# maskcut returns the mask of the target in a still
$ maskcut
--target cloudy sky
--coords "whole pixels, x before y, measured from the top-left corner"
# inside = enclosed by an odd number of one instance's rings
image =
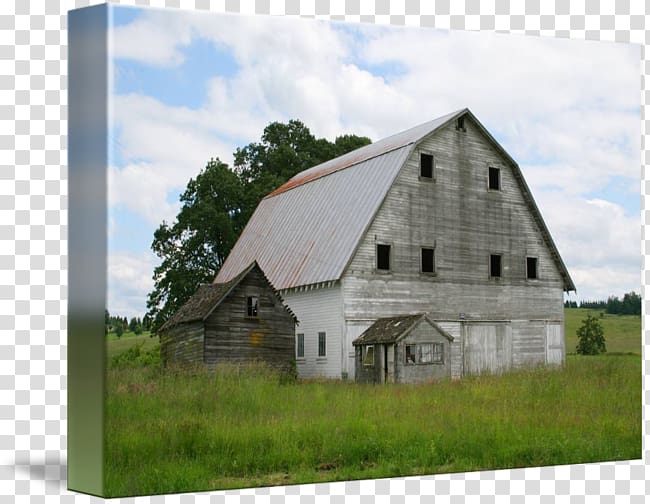
[[[128,317],[144,314],[147,293],[153,288],[152,272],[157,260],[150,250],[153,233],[163,219],[172,222],[179,209],[178,197],[191,177],[195,177],[210,158],[217,157],[231,165],[234,148],[258,141],[265,126],[272,121],[302,120],[316,136],[332,139],[343,133],[364,135],[376,140],[461,108],[469,107],[520,166],[579,292],[570,299],[599,299],[641,289],[640,168],[640,46],[556,39],[327,22],[258,16],[253,17],[111,6],[112,26],[109,32],[112,72],[109,191],[109,311]]]

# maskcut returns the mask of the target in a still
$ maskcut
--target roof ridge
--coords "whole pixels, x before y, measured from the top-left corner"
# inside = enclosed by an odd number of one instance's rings
[[[470,109],[464,108],[415,126],[381,139],[332,159],[323,162],[315,166],[302,171],[292,177],[286,182],[265,196],[264,200],[272,197],[312,181],[372,159],[415,143],[422,139],[423,137],[432,133],[458,115],[466,112]]]

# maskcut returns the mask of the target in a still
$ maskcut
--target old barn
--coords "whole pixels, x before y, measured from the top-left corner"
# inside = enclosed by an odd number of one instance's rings
[[[212,368],[223,362],[236,363],[263,361],[275,367],[283,368],[295,358],[295,327],[297,320],[256,262],[253,262],[236,276],[225,282],[200,286],[192,297],[160,328],[161,356],[164,364],[200,363]]]
[[[367,369],[385,369],[383,381],[394,380],[399,365],[405,380],[436,379],[441,373],[456,379],[466,374],[503,371],[514,367],[562,363],[565,359],[563,292],[576,289],[518,165],[470,111],[465,108],[374,143],[300,173],[263,198],[214,281],[230,282],[256,260],[301,322],[295,333],[295,355],[300,375],[368,379]],[[407,340],[411,337],[428,347],[420,348],[437,361],[408,364]],[[398,321],[412,315],[420,317],[409,335],[399,335],[379,319]]]

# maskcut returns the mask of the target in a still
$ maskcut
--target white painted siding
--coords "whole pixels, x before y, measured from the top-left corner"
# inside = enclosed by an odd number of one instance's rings
[[[371,326],[374,321],[346,321],[346,334],[344,352],[347,357],[344,361],[343,365],[344,367],[343,372],[347,372],[347,376],[351,379],[354,379],[355,375],[355,350],[351,342],[356,339],[367,329]]]
[[[341,378],[344,351],[342,338],[344,327],[342,307],[341,290],[339,284],[331,287],[315,289],[298,292],[285,291],[281,292],[284,301],[296,315],[300,323],[296,327],[296,334],[300,333],[304,334],[304,358],[297,359],[298,372],[301,377],[316,377]],[[326,332],[326,357],[318,357],[318,332]]]

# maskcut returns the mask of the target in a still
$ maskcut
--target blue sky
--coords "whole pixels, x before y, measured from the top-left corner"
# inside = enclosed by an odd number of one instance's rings
[[[375,140],[464,107],[469,107],[520,166],[579,290],[577,299],[600,298],[640,289],[640,114],[639,91],[640,50],[638,46],[514,36],[322,22],[259,16],[255,17],[111,6],[112,24],[109,35],[113,76],[111,146],[109,181],[109,310],[126,316],[143,315],[156,259],[149,250],[154,231],[163,220],[172,221],[178,210],[178,196],[212,156],[231,164],[235,148],[258,140],[268,122],[299,118],[318,136],[331,138],[344,133],[364,134]]]

